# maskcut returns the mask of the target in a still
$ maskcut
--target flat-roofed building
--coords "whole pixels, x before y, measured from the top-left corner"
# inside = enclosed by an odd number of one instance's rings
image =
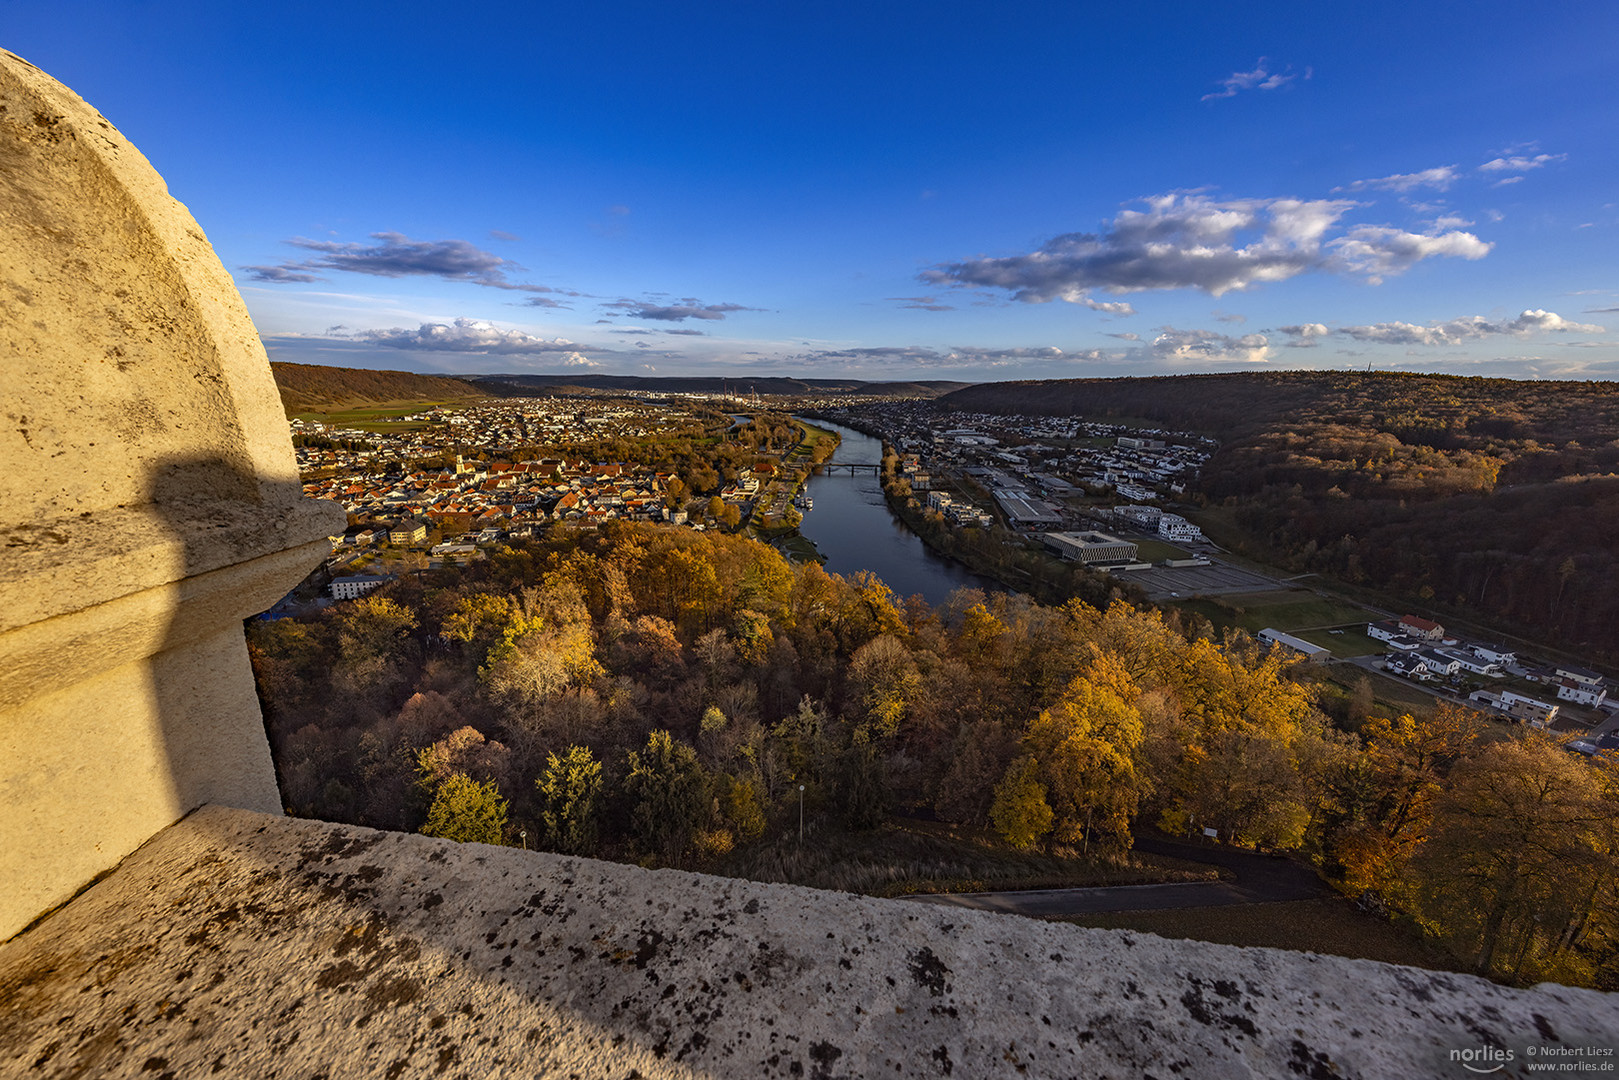
[[[1179,515],[1164,513],[1159,516],[1157,527],[1158,534],[1165,539],[1173,541],[1200,541],[1204,538],[1200,528]]]
[[[1088,563],[1111,563],[1132,562],[1137,557],[1138,545],[1101,532],[1083,532],[1077,533],[1049,532],[1044,535],[1044,542],[1048,548],[1067,560]]]
[[[1303,655],[1308,659],[1331,659],[1330,650],[1273,628],[1266,628],[1259,631],[1256,637],[1261,643],[1269,645],[1280,645]]]
[[[992,495],[1012,526],[1033,526],[1057,524],[1060,520],[1059,515],[1044,508],[1043,504],[1036,503],[1021,492],[1002,489],[996,489]]]

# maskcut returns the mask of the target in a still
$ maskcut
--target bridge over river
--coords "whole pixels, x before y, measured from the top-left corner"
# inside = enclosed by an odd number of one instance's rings
[[[826,462],[814,467],[814,472],[818,474],[836,474],[840,472],[846,472],[851,476],[860,473],[868,473],[874,476],[880,475],[880,464],[874,463],[842,462]]]

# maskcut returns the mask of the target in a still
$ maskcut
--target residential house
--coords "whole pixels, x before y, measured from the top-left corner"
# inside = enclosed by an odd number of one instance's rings
[[[1559,712],[1559,706],[1541,701],[1510,690],[1503,690],[1500,695],[1501,708],[1510,715],[1518,719],[1540,724],[1550,723]]]
[[[1432,641],[1442,641],[1445,636],[1443,626],[1433,621],[1416,616],[1407,614],[1401,617],[1398,624],[1403,634],[1421,640]]]

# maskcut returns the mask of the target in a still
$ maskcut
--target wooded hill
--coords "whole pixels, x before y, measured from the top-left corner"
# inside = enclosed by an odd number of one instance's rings
[[[1197,495],[1214,513],[1209,524],[1241,549],[1297,572],[1318,572],[1410,600],[1440,614],[1468,618],[1580,652],[1619,658],[1619,566],[1619,383],[1541,382],[1390,373],[1264,372],[1150,378],[981,384],[946,395],[941,402],[968,411],[1136,418],[1212,435],[1223,443],[1203,473]]]
[[[486,396],[486,392],[462,379],[398,371],[358,369],[273,361],[271,366],[286,412],[290,416],[300,412],[379,405],[394,402],[447,400]]]
[[[732,394],[740,397],[755,394],[806,395],[864,395],[898,397],[936,397],[969,385],[961,382],[940,381],[886,382],[876,383],[850,379],[804,379],[771,376],[749,377],[668,377],[654,376],[493,374],[468,377],[472,381],[492,394],[511,395],[554,393],[580,389],[634,392],[654,392]]]

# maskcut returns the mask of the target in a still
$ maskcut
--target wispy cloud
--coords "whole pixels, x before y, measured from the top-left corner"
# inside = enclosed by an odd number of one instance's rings
[[[762,310],[733,303],[704,304],[701,300],[687,297],[670,304],[623,299],[602,304],[604,308],[629,317],[657,321],[677,322],[692,319],[711,321],[723,320],[731,312]]]
[[[1605,327],[1569,321],[1556,313],[1540,309],[1530,309],[1509,320],[1492,320],[1477,315],[1423,325],[1397,321],[1329,329],[1320,323],[1280,327],[1280,331],[1294,339],[1287,344],[1297,347],[1316,344],[1314,340],[1331,334],[1369,343],[1428,347],[1461,345],[1493,337],[1524,338],[1536,333],[1603,333]]]
[[[522,270],[521,266],[464,240],[419,241],[397,232],[371,233],[373,244],[292,238],[287,245],[313,253],[310,257],[273,266],[243,266],[256,280],[279,283],[317,281],[319,272],[347,272],[388,278],[429,277],[513,291],[574,296],[580,295],[569,290],[513,281],[508,275],[510,271]]]
[[[1233,337],[1206,330],[1183,330],[1167,326],[1159,328],[1151,342],[1141,343],[1138,335],[1125,333],[1110,335],[1135,343],[1128,348],[1067,350],[1054,346],[1001,348],[958,346],[943,350],[918,345],[819,349],[786,358],[794,363],[808,365],[836,365],[852,369],[870,368],[984,369],[1050,367],[1059,373],[1079,364],[1149,365],[1179,367],[1189,362],[1255,363],[1270,359],[1269,339],[1260,334]]]
[[[1358,180],[1334,189],[1334,192],[1355,192],[1373,190],[1383,190],[1403,193],[1426,187],[1442,190],[1447,190],[1460,178],[1455,165],[1447,165],[1405,174],[1396,174],[1379,178]]]
[[[874,366],[946,369],[1007,367],[1035,361],[1062,361],[1082,354],[1069,353],[1055,346],[1010,348],[954,347],[944,350],[915,345],[895,346],[855,347],[839,349],[820,349],[787,357],[793,363],[861,368]],[[1094,351],[1082,355],[1095,355]]]
[[[1478,167],[1480,172],[1489,173],[1521,173],[1540,168],[1548,164],[1566,160],[1567,154],[1550,154],[1540,153],[1532,156],[1526,155],[1511,155],[1498,157],[1484,163]]]
[[[248,273],[253,280],[269,283],[307,283],[325,280],[317,274],[289,264],[279,266],[253,265],[241,266],[240,269]]]
[[[1219,82],[1220,90],[1203,95],[1201,100],[1206,101],[1234,97],[1240,92],[1248,90],[1275,90],[1299,77],[1293,72],[1291,65],[1279,72],[1273,71],[1267,58],[1261,57],[1257,62],[1254,70],[1245,72],[1235,72]],[[1311,78],[1311,69],[1306,69],[1303,78]]]
[[[1056,300],[1113,310],[1088,296],[1094,289],[1118,293],[1195,287],[1216,296],[1260,283],[1281,281],[1311,271],[1360,274],[1376,282],[1430,256],[1481,258],[1492,246],[1468,232],[1440,231],[1418,234],[1387,226],[1359,225],[1329,239],[1344,215],[1358,204],[1350,200],[1250,199],[1217,200],[1200,194],[1172,193],[1144,200],[1148,209],[1123,211],[1098,233],[1063,233],[1031,253],[1002,257],[984,257],[939,265],[923,272],[919,279],[933,285],[1005,289],[1018,301],[1037,304]]]
[[[954,305],[940,303],[935,297],[929,296],[919,297],[889,297],[884,299],[898,304],[901,308],[934,311],[950,311],[957,310]]]

